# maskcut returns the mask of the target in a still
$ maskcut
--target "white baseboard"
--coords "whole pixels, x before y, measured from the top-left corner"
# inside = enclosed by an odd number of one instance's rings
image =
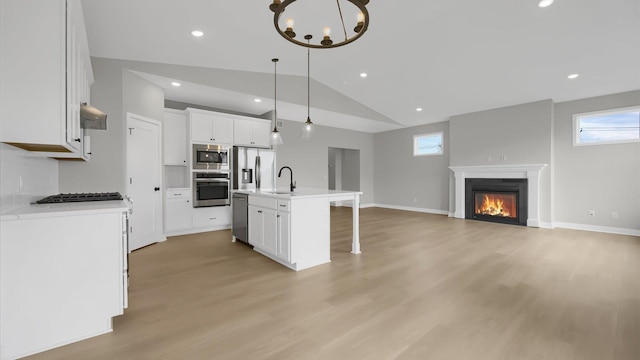
[[[411,211],[417,212],[428,213],[442,215],[449,215],[449,214],[448,210],[429,209],[423,208],[411,207],[391,205],[374,203],[372,206],[375,207],[385,208],[398,210]]]
[[[640,230],[635,229],[623,228],[600,226],[584,224],[573,223],[559,222],[554,222],[553,227],[569,229],[589,231],[616,234],[636,236],[640,236]]]
[[[228,225],[223,225],[214,227],[200,228],[194,228],[174,231],[170,231],[165,233],[166,238],[167,237],[171,237],[176,236],[187,235],[206,232],[231,229],[231,224],[226,224]]]

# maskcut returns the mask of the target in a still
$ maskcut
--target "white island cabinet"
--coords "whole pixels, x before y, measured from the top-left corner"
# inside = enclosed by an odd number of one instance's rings
[[[254,250],[296,271],[330,262],[330,202],[334,201],[349,200],[353,201],[353,235],[352,254],[360,254],[359,233],[359,196],[363,193],[330,190],[302,189],[291,193],[284,191],[238,191],[249,194],[248,223],[249,230],[248,239],[249,243],[254,246]]]
[[[127,307],[127,224],[129,205],[126,201],[105,201],[101,202],[46,205],[32,205],[1,215],[0,223],[0,359],[12,359],[22,357],[112,331],[112,317],[123,314],[123,309]]]

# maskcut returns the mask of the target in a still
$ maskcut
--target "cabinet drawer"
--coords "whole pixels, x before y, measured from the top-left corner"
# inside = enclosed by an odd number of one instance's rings
[[[231,208],[228,206],[224,206],[220,207],[193,208],[193,227],[196,228],[212,227],[228,225],[231,223]]]
[[[179,189],[175,189],[167,190],[165,193],[165,197],[166,199],[179,198],[190,198],[191,196],[191,190],[188,188],[181,188]]]
[[[278,201],[277,199],[264,197],[260,196],[254,196],[250,195],[249,198],[249,205],[253,205],[266,208],[277,209],[277,205]]]
[[[277,207],[278,211],[284,211],[289,212],[290,210],[290,201],[288,200],[277,200]]]

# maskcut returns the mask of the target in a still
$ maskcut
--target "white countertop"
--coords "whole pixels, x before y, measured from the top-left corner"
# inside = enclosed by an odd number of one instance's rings
[[[0,215],[0,220],[5,221],[32,218],[50,217],[99,213],[124,212],[129,211],[132,207],[131,203],[125,200],[113,200],[109,201],[97,201],[69,203],[47,204],[32,204],[22,207],[16,209]]]
[[[316,198],[321,197],[332,198],[336,197],[341,198],[351,196],[360,195],[364,192],[356,191],[352,191],[332,190],[324,189],[304,188],[296,189],[292,194],[288,188],[279,188],[274,190],[232,190],[232,192],[243,193],[251,195],[276,198],[281,199],[291,199]]]

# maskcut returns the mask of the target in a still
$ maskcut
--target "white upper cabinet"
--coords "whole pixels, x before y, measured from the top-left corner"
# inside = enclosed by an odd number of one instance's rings
[[[211,112],[192,109],[187,109],[189,114],[191,131],[190,131],[192,143],[210,144],[231,144],[233,141],[233,118]]]
[[[45,152],[50,157],[61,158],[88,159],[90,151],[84,148],[84,133],[80,126],[80,103],[89,103],[89,87],[93,80],[87,40],[80,0],[35,0],[31,1],[3,0],[0,4],[0,32],[2,39],[2,49],[0,53],[1,103],[0,141],[31,151]]]
[[[270,122],[264,120],[240,119],[234,119],[234,144],[239,145],[258,147],[270,147]]]
[[[163,138],[164,146],[164,165],[181,165],[186,166],[188,165],[187,116],[184,111],[169,109],[165,109],[163,128],[164,134]]]

